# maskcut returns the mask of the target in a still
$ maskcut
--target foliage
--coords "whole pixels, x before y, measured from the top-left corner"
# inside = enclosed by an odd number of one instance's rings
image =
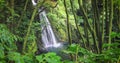
[[[78,56],[78,61],[76,62],[80,63],[78,62],[89,63],[98,63],[110,61],[114,62],[118,62],[117,61],[119,57],[118,55],[120,55],[120,48],[118,48],[119,43],[118,45],[118,43],[114,43],[110,45],[104,44],[104,48],[106,46],[107,47],[112,46],[112,48],[108,50],[105,50],[101,53],[103,54],[97,54],[87,50],[88,49],[85,49],[76,44],[74,44],[70,45],[68,49],[63,51],[66,53],[69,54],[74,54],[75,56],[76,52]],[[78,53],[76,51],[78,47]]]
[[[10,50],[15,50],[13,49],[17,50],[16,49],[15,41],[17,41],[17,36],[16,36],[10,32],[4,24],[0,24],[0,43],[5,49]]]
[[[114,3],[118,5],[119,7],[120,5],[120,0],[114,0]]]
[[[81,47],[77,44],[73,44],[69,46],[67,50],[63,51],[68,54],[73,54],[74,56],[77,52],[78,57],[78,61],[77,62],[92,63],[106,62],[110,60],[113,62],[116,62],[119,56],[117,55],[120,55],[120,49],[118,48],[119,44],[120,43],[113,43],[111,44],[105,44],[103,45],[103,49],[109,47],[107,46],[111,46],[111,49],[107,50],[103,50],[103,53],[101,54],[96,54]],[[0,38],[1,36],[0,42],[1,40],[0,46],[1,44],[0,49],[0,59],[2,59],[4,60],[0,61],[5,63],[5,60],[4,59],[7,58],[10,60],[8,61],[15,61],[15,63],[24,63],[28,62],[31,63],[35,61],[35,60],[32,59],[34,58],[33,55],[29,54],[23,55],[19,54],[21,53],[10,51],[6,54],[8,54],[6,57],[5,52],[5,50],[14,50],[14,49],[16,50],[15,46],[14,41],[18,41],[17,40],[16,36],[9,32],[9,31],[5,25],[1,24],[0,25],[0,35],[1,33]],[[40,63],[43,62],[54,63],[52,62],[57,63],[55,62],[59,63],[62,63],[61,58],[54,53],[52,52],[50,53],[44,54],[36,56],[36,60]],[[118,34],[114,32],[111,34],[112,38],[116,38],[114,37],[117,36],[119,37],[119,34]],[[73,62],[69,60],[65,60],[62,62],[67,63],[71,62],[71,63]],[[10,46],[5,46],[8,45]]]
[[[113,38],[120,37],[120,33],[114,32],[111,33],[111,38]]]
[[[5,62],[4,60],[6,58],[6,54],[8,54],[8,51],[14,51],[12,50],[16,51],[17,50],[17,46],[15,44],[15,40],[16,42],[18,38],[16,37],[18,36],[16,36],[10,32],[6,26],[7,25],[1,24],[0,25],[0,51],[1,55],[0,53],[0,59],[4,59],[2,61]],[[7,51],[7,52],[6,53],[6,51]]]
[[[5,6],[5,0],[0,0],[0,9],[3,9]]]
[[[49,53],[40,55],[41,56],[36,56],[36,60],[37,59],[39,63],[61,63],[60,59],[61,61],[61,58],[54,53],[52,52]]]
[[[7,16],[7,15],[9,12],[6,6],[7,6],[6,1],[7,0],[0,0],[0,18],[0,22],[3,22],[1,20],[5,20]]]
[[[111,1],[105,0],[71,0],[72,1],[70,4],[70,0],[65,0],[67,2],[64,4],[68,5],[66,7],[69,17],[69,19],[70,23],[66,23],[66,15],[63,0],[57,0],[59,1],[53,0],[44,0],[43,7],[44,7],[48,8],[44,10],[49,13],[47,15],[50,21],[54,31],[61,42],[62,41],[68,41],[67,31],[67,27],[66,24],[69,24],[71,34],[72,38],[71,39],[73,43],[65,50],[63,50],[63,56],[64,58],[64,54],[67,54],[71,56],[71,58],[66,60],[62,58],[62,56],[58,56],[55,52],[50,52],[45,54],[35,55],[35,53],[37,50],[37,41],[40,41],[41,36],[41,30],[40,25],[45,23],[39,22],[39,18],[37,18],[37,12],[34,16],[35,18],[31,21],[34,21],[30,24],[29,25],[30,21],[34,7],[32,7],[31,0],[0,0],[0,63],[115,63],[119,63],[120,61],[120,31],[119,26],[120,22],[120,8],[120,0],[109,0]],[[24,54],[21,52],[23,47],[24,40],[27,32],[28,34],[28,38],[26,39],[27,43],[25,45],[25,50],[22,52],[26,52]],[[28,28],[29,30],[29,34],[27,30]],[[38,34],[39,38],[37,36]]]
[[[29,54],[23,55],[17,52],[9,52],[8,56],[7,56],[10,62],[13,61],[11,62],[20,63],[34,63],[32,62],[36,63],[34,57],[33,58],[34,55]]]
[[[8,55],[9,53],[8,58],[9,60],[14,61],[16,62],[14,63],[24,63],[24,62],[20,54],[21,53],[13,52],[9,52]]]

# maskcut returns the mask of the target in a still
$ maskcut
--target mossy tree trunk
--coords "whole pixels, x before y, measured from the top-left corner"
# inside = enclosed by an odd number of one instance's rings
[[[85,48],[88,48],[86,46],[85,39],[81,33],[80,29],[79,28],[78,21],[76,20],[78,20],[76,15],[75,12],[73,2],[75,1],[70,0],[70,1],[72,12],[74,16],[75,23],[78,33],[79,31],[80,39],[82,39],[83,43]]]
[[[69,43],[72,44],[71,37],[71,33],[69,20],[69,16],[67,8],[66,0],[64,0],[64,4],[66,15],[67,20],[66,18],[67,24],[67,26],[68,38]]]
[[[36,15],[38,10],[40,7],[41,6],[42,6],[44,2],[43,0],[42,4],[40,3],[39,2],[33,11],[32,16],[31,18],[28,26],[26,35],[24,39],[23,48],[22,53],[25,54],[26,52],[26,48],[27,42],[31,29],[32,24]]]

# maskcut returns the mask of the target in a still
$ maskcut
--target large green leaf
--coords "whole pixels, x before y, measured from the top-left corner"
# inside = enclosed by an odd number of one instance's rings
[[[36,58],[39,62],[40,63],[44,62],[51,63],[61,63],[60,59],[61,61],[61,58],[60,57],[55,54],[57,53],[50,52],[49,53],[40,55],[38,56],[36,56]]]
[[[16,52],[9,52],[8,55],[9,60],[14,61],[16,62],[14,63],[25,63],[23,59],[21,54]]]

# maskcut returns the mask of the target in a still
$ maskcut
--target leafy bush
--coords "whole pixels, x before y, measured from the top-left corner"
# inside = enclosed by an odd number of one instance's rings
[[[20,53],[14,52],[9,52],[8,55],[8,59],[12,61],[15,61],[15,63],[24,63],[23,59],[22,58]]]
[[[9,61],[14,61],[16,63],[36,63],[33,56],[35,55],[29,54],[23,55],[17,52],[10,52],[9,51],[8,56]]]
[[[9,31],[5,25],[1,24],[0,25],[0,44],[2,44],[2,45],[6,50],[10,50],[15,49],[16,50],[15,40],[16,41],[17,41],[17,37]]]
[[[12,50],[16,51],[17,49],[16,44],[15,46],[15,41],[17,41],[17,37],[9,31],[7,27],[3,24],[0,24],[0,59],[2,59],[1,62],[5,63],[5,59],[6,57],[7,59],[6,54],[8,54],[9,51],[14,51]]]
[[[36,55],[36,59],[37,59],[39,63],[62,63],[61,60],[61,58],[54,53],[53,52],[49,52],[51,53],[44,54],[37,56]]]
[[[81,47],[77,44],[73,44],[69,46],[67,50],[64,50],[65,53],[69,54],[73,54],[75,57],[77,55],[78,58],[74,60],[77,60],[78,63],[80,62],[87,63],[98,63],[111,61],[112,62],[117,62],[118,59],[120,54],[120,48],[116,47],[120,44],[116,43],[112,43],[114,44],[111,44],[107,45],[109,44],[104,44],[104,48],[105,47],[111,46],[111,48],[106,50],[103,50],[101,54],[97,54],[87,50],[88,49],[85,49]]]

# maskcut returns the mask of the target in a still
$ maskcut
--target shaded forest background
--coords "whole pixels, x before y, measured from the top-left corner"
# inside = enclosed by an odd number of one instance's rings
[[[120,61],[120,0],[43,0],[37,1],[40,3],[36,6],[33,6],[31,0],[0,0],[0,63],[51,63],[119,63]],[[69,45],[68,48],[63,51],[65,54],[69,54],[70,55],[70,59],[63,60],[61,57],[52,52],[36,55],[38,51],[39,44],[41,36],[41,29],[40,25],[44,23],[40,22],[38,14],[39,14],[38,10],[40,7],[44,7],[47,13],[47,15],[50,21],[55,34],[58,39],[59,42],[68,42]]]

